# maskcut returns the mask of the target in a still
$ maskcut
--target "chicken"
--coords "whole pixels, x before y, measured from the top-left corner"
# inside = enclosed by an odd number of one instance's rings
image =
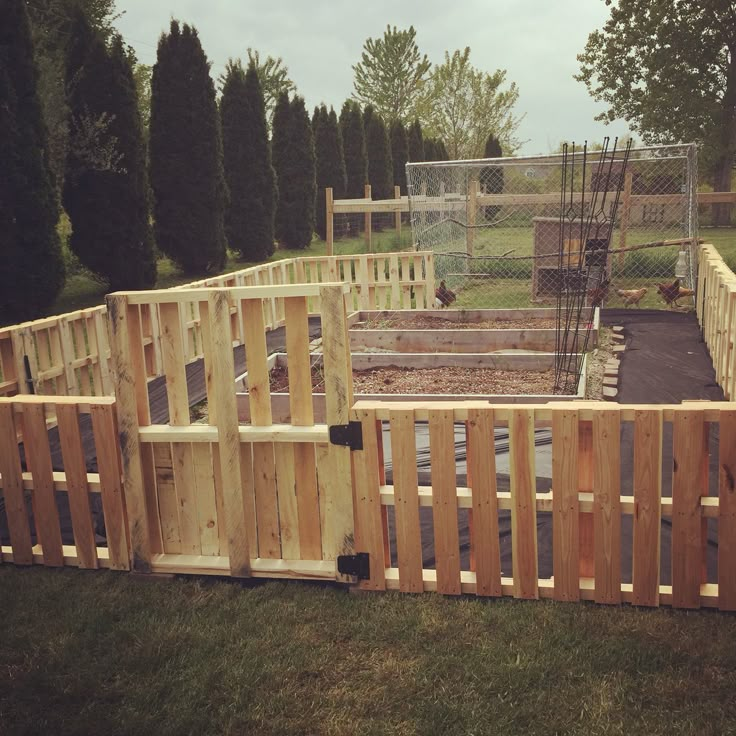
[[[669,306],[676,305],[676,300],[679,298],[680,284],[679,278],[677,278],[670,284],[662,284],[664,283],[657,284],[657,290],[664,300]]]
[[[605,278],[598,286],[588,290],[588,297],[590,298],[592,307],[600,307],[601,305],[608,295],[610,284],[610,280]]]
[[[616,289],[616,294],[623,299],[625,308],[631,305],[639,306],[640,302],[647,293],[647,288],[644,287],[639,289],[633,290]]]
[[[447,307],[454,302],[457,298],[455,293],[449,289],[448,289],[444,280],[442,280],[435,292],[435,304],[439,307]]]

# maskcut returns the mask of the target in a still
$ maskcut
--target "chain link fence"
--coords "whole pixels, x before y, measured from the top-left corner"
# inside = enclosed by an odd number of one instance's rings
[[[695,285],[696,241],[698,233],[697,182],[697,154],[694,144],[632,149],[627,167],[616,161],[603,182],[595,179],[604,175],[597,167],[601,155],[589,151],[584,171],[581,154],[572,190],[561,196],[562,156],[552,156],[409,164],[407,168],[411,228],[415,248],[435,252],[435,278],[455,294],[454,308],[506,308],[554,305],[560,282],[560,248],[582,251],[574,223],[588,218],[592,191],[609,192],[606,206],[612,208],[618,186],[622,190],[615,218],[602,223],[599,235],[611,233],[603,306],[617,307],[670,308],[658,291],[657,284],[672,284],[677,277],[683,289]],[[693,308],[693,296],[684,296],[675,306]],[[568,232],[560,233],[560,217],[563,206]]]

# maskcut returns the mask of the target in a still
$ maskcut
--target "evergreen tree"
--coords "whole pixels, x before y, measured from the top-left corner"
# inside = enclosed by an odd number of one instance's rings
[[[346,172],[346,187],[345,196],[352,199],[364,197],[364,188],[367,181],[367,160],[365,136],[362,115],[358,104],[351,100],[347,100],[342,107],[339,120],[342,137]]]
[[[449,161],[450,157],[448,151],[444,142],[445,141],[439,138],[436,141],[436,146],[437,160],[444,161]]]
[[[90,25],[83,13],[77,10],[72,21],[72,37],[66,74],[71,118],[71,131],[64,178],[63,203],[72,225],[70,247],[82,263],[113,290],[151,288],[156,282],[156,263],[150,216],[150,203],[142,125],[138,109],[137,92],[130,61],[120,37],[114,35],[109,52],[103,39]]]
[[[504,169],[500,166],[489,166],[482,169],[480,179],[481,189],[484,193],[495,194],[503,193],[504,187]],[[503,154],[500,143],[494,135],[490,134],[485,144],[484,155],[485,158],[501,158]],[[496,218],[501,208],[497,205],[494,205],[485,207],[485,219],[490,222]]]
[[[409,161],[414,162],[420,162],[425,160],[424,141],[421,125],[418,119],[415,119],[408,129],[408,147]]]
[[[345,195],[346,180],[342,141],[336,115],[333,109],[328,112],[326,106],[322,105],[319,109],[315,134],[316,174],[317,186],[316,215],[316,231],[322,239],[326,239],[326,210],[325,191],[326,187],[332,187],[334,199],[342,199]]]
[[[48,161],[48,146],[37,89],[38,75],[34,64],[30,28],[24,2],[3,0],[0,4],[0,249],[3,258],[0,273],[0,324],[17,322],[37,317],[53,303],[64,283],[64,266],[56,227],[58,212]]]
[[[209,65],[195,28],[173,20],[169,32],[161,36],[152,77],[150,136],[150,173],[154,197],[155,230],[157,245],[189,274],[218,271],[224,266],[226,254],[224,219],[227,195],[222,162],[222,144],[214,85],[209,72]]]
[[[278,99],[274,113],[273,128],[273,159],[276,172],[279,195],[276,217],[276,236],[280,243],[289,248],[305,248],[310,245],[315,225],[315,204],[316,188],[314,144],[310,120],[302,97],[297,96],[289,103],[288,94],[284,92]]]
[[[274,219],[276,196],[275,175],[271,161],[264,97],[255,63],[251,61],[246,72],[239,62],[230,61],[227,67],[220,107],[222,126],[225,177],[229,192],[229,202],[225,212],[225,230],[230,248],[237,252],[239,258],[252,262],[265,260],[274,253]]]
[[[366,129],[366,144],[368,155],[368,178],[371,185],[372,199],[387,199],[393,197],[393,169],[391,157],[391,149],[388,135],[383,119],[368,106],[364,114],[364,118],[367,122]]]
[[[393,182],[395,186],[400,186],[402,195],[407,194],[406,168],[406,164],[408,160],[408,141],[406,131],[402,122],[398,120],[391,125],[391,148],[393,171]]]

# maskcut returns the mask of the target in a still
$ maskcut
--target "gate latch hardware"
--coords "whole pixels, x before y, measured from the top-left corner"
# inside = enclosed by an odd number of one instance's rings
[[[351,421],[346,424],[333,425],[329,426],[329,438],[331,444],[348,447],[352,450],[363,450],[362,424],[358,421]]]
[[[356,577],[360,580],[370,579],[370,566],[369,553],[365,552],[360,552],[353,555],[343,555],[337,557],[337,566],[338,572],[344,575],[350,575]]]

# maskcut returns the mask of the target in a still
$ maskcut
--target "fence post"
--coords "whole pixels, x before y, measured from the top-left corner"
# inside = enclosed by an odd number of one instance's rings
[[[334,195],[332,187],[327,187],[325,191],[326,221],[326,256],[333,256],[334,230],[334,210],[333,199]]]
[[[620,222],[619,226],[620,232],[619,248],[623,249],[626,247],[627,237],[627,231],[630,223],[631,209],[631,200],[633,176],[632,172],[626,172],[621,202],[622,206]],[[619,253],[619,267],[623,267],[626,257],[626,253]]]
[[[401,233],[401,216],[402,214],[400,209],[398,209],[395,214],[395,226],[397,238],[397,243],[400,247]],[[401,191],[400,186],[396,185],[394,188],[394,196],[396,200],[401,200]]]
[[[364,222],[366,246],[367,252],[372,252],[372,213],[369,209],[365,214]],[[365,184],[364,194],[365,198],[370,200],[372,196],[371,191],[371,184]]]

